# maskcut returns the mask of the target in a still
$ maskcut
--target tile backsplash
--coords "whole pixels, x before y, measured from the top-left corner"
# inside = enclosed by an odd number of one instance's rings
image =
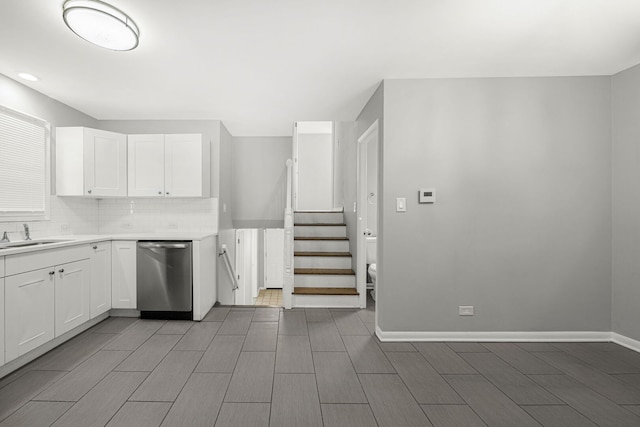
[[[132,198],[130,199],[103,199],[99,201],[99,227],[100,233],[119,233],[169,231],[217,231],[218,217],[218,198],[196,199],[187,198],[183,199],[152,199]]]
[[[6,230],[12,241],[25,239],[23,224],[28,222],[32,238],[38,238],[62,235],[128,233],[166,231],[207,231],[216,232],[218,224],[218,198],[196,199],[91,199],[51,196],[51,204],[50,221],[34,221],[0,222],[0,235]]]

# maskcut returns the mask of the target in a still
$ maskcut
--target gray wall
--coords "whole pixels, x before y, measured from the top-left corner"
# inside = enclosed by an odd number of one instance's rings
[[[613,293],[613,331],[640,341],[640,226],[640,66],[636,66],[612,77],[613,99]]]
[[[384,86],[384,138],[381,144],[380,214],[379,325],[383,331],[609,331],[611,327],[611,120],[610,79],[606,77],[552,78],[387,80]],[[438,189],[436,205],[418,205],[417,189],[433,186]],[[475,305],[475,317],[458,317],[458,305]],[[395,198],[407,197],[407,213],[395,213]]]
[[[232,222],[235,207],[233,201],[232,193],[233,171],[233,138],[224,125],[220,128],[219,163],[220,167],[219,172],[220,197],[219,204],[219,232],[218,243],[220,248],[224,243],[227,248],[232,266],[235,268],[235,231]],[[228,270],[221,257],[218,257],[218,300],[223,304],[233,304],[232,282]]]
[[[234,209],[233,222],[235,228],[283,228],[284,212],[286,200],[286,160],[292,158],[292,137],[233,137],[233,151],[232,196]]]

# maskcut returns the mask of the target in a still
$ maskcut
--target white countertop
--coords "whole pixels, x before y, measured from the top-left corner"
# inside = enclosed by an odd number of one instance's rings
[[[167,241],[182,240],[198,241],[217,236],[217,233],[209,232],[174,232],[133,233],[125,234],[80,235],[69,235],[55,236],[40,238],[34,238],[33,242],[55,240],[55,243],[21,247],[16,247],[0,249],[0,257],[4,256],[66,247],[103,241],[118,240],[132,240],[136,241],[141,240]],[[18,243],[23,241],[14,241],[13,243]]]

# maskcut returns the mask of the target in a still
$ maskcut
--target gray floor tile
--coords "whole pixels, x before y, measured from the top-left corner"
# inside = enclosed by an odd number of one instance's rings
[[[456,391],[479,416],[488,426],[503,427],[514,427],[512,426],[525,427],[534,426],[539,427],[539,424],[520,407],[499,390],[485,378],[480,375],[447,375],[445,378]]]
[[[332,320],[328,322],[314,322],[308,323],[308,331],[311,344],[313,351],[346,351],[342,339],[334,322]]]
[[[519,347],[524,350],[528,352],[541,352],[562,351],[550,343],[544,342],[522,342],[520,343],[514,343]]]
[[[280,312],[279,328],[278,335],[308,335],[306,316],[304,311],[291,311],[288,310]]]
[[[231,312],[248,312],[255,313],[256,307],[254,306],[234,306],[232,307],[231,308]]]
[[[269,427],[269,421],[271,404],[267,403],[223,403],[216,422],[215,427]]]
[[[629,427],[640,425],[640,418],[622,407],[612,402],[593,390],[569,376],[563,375],[536,375],[530,377],[535,381],[595,423],[602,426]]]
[[[604,372],[610,374],[640,373],[640,364],[637,365],[631,362],[628,362],[621,358],[619,352],[608,352],[594,351],[585,343],[554,343],[554,345],[563,351]]]
[[[387,354],[387,357],[418,403],[423,404],[464,404],[464,402],[460,397],[423,357],[422,355],[416,352],[395,352]]]
[[[524,350],[520,347],[513,343],[485,343],[484,346],[506,362],[524,374],[528,375],[547,374],[560,374],[561,371],[532,354]]]
[[[420,405],[426,414],[434,427],[485,427],[486,425],[472,409],[466,405]]]
[[[230,380],[232,374],[200,373],[193,373],[185,385],[162,424],[163,427],[176,426],[207,427],[212,425],[217,416]]]
[[[118,371],[152,371],[161,361],[175,345],[181,337],[181,335],[153,335],[115,369]]]
[[[306,318],[307,322],[333,322],[333,319],[328,308],[307,308],[305,310]]]
[[[279,308],[256,308],[254,315],[252,319],[253,322],[278,322],[281,309]]]
[[[225,398],[225,402],[271,402],[271,398],[275,361],[275,352],[242,352],[239,358],[236,366]]]
[[[173,320],[175,321],[168,321],[155,333],[158,334],[183,335],[196,323],[189,321]]]
[[[479,343],[475,342],[449,342],[445,344],[450,348],[457,353],[465,353],[486,352],[490,351],[486,347]]]
[[[318,396],[315,375],[311,374],[275,374],[273,389],[273,397],[270,418],[270,425],[281,427],[297,427],[301,426],[310,427],[316,426],[321,427],[323,426],[321,411]]]
[[[47,427],[54,423],[57,419],[74,404],[71,402],[40,402],[30,401],[2,422],[0,423],[0,427]]]
[[[315,369],[320,402],[323,403],[368,403],[359,381],[350,359],[346,352],[314,352],[313,359]]]
[[[324,427],[366,427],[377,426],[376,422],[370,407],[368,404],[321,404],[322,415],[324,423]]]
[[[218,335],[245,335],[248,331],[254,312],[252,311],[230,311],[218,331]]]
[[[144,380],[148,374],[144,372],[112,372],[62,416],[53,426],[60,427],[64,426],[75,427],[81,426],[86,427],[93,427],[104,426],[122,406],[130,395]]]
[[[126,402],[115,415],[107,425],[107,427],[155,427],[159,426],[173,404],[166,402]]]
[[[104,346],[104,350],[135,350],[160,329],[164,325],[165,321],[151,320],[139,320],[115,339],[114,339]]]
[[[34,398],[34,400],[57,401],[77,401],[97,384],[105,377],[117,366],[132,353],[128,351],[111,351],[103,350],[96,353],[72,371]]]
[[[569,406],[563,405],[561,406],[524,406],[523,408],[541,424],[546,427],[596,427],[598,426]]]
[[[31,371],[22,376],[4,387],[0,391],[0,421],[17,410],[35,396],[68,373],[64,371]]]
[[[283,335],[278,336],[275,369],[275,373],[314,373],[314,368],[310,345],[308,336],[296,336]]]
[[[217,335],[213,340],[196,367],[195,372],[228,373],[232,373],[234,369],[244,343],[245,336],[233,336]]]
[[[358,315],[356,311],[350,310],[330,310],[331,314],[341,335],[359,335],[370,336],[371,332],[367,328]]]
[[[416,348],[409,342],[381,342],[378,337],[374,335],[376,342],[383,352],[417,352]]]
[[[618,374],[614,375],[611,375],[615,378],[616,378],[621,381],[634,386],[640,389],[640,374]]]
[[[128,328],[140,320],[138,318],[130,317],[109,317],[103,321],[88,330],[92,333],[99,333],[118,334],[124,332]]]
[[[146,379],[130,398],[131,401],[166,401],[170,402],[175,400],[184,385],[195,368],[203,353],[195,351],[171,351],[167,355],[154,371],[152,371]]]
[[[395,373],[395,370],[372,336],[343,336],[343,340],[348,353],[357,373]]]
[[[562,404],[562,402],[543,388],[494,354],[492,353],[468,353],[461,355],[465,360],[506,395],[519,405],[525,405],[529,404],[538,405]]]
[[[414,346],[436,370],[439,374],[473,374],[477,372],[456,353],[444,343],[430,342],[425,343],[413,343]]]
[[[624,408],[635,414],[640,417],[640,405],[626,405],[628,406],[624,406]]]
[[[587,343],[590,349],[597,351],[607,352],[612,351],[619,351],[623,352],[634,351],[613,342],[594,342],[592,343]]]
[[[0,379],[0,389],[4,387],[10,383],[16,380],[32,370],[33,366],[34,366],[35,362],[26,365],[20,368],[1,378]]]
[[[202,321],[210,321],[223,322],[230,311],[230,307],[213,307],[207,314]]]
[[[118,336],[114,334],[103,334],[83,333],[46,354],[32,363],[31,369],[38,370],[65,370],[70,371],[101,349],[105,349],[107,344]]]
[[[596,391],[602,395],[619,404],[640,404],[640,390],[629,384],[623,382],[613,376],[606,374],[574,357],[564,352],[553,352],[551,353],[538,353],[538,356],[565,373]]]
[[[205,351],[222,325],[220,322],[200,322],[194,324],[184,336],[180,340],[175,347],[175,350],[194,351]]]
[[[415,426],[430,426],[431,424],[424,413],[398,375],[392,374],[360,374],[358,376],[370,405],[372,411],[380,427],[389,426],[395,427],[400,426],[408,427]]]
[[[278,322],[257,322],[253,321],[251,325],[245,339],[243,347],[242,346],[243,351],[276,351],[276,347],[278,334]]]

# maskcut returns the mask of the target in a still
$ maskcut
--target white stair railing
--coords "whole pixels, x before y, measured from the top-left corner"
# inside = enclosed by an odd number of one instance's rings
[[[237,275],[231,264],[226,245],[222,245],[221,251],[217,256],[222,256],[224,261],[227,268],[228,273],[231,279],[232,288],[232,292],[235,292],[239,288]],[[234,302],[235,300],[235,293],[234,295]]]
[[[284,271],[283,294],[283,304],[285,309],[292,309],[292,297],[294,282],[294,220],[294,216],[292,206],[292,159],[286,160],[287,172],[287,183],[286,204],[284,214]]]

